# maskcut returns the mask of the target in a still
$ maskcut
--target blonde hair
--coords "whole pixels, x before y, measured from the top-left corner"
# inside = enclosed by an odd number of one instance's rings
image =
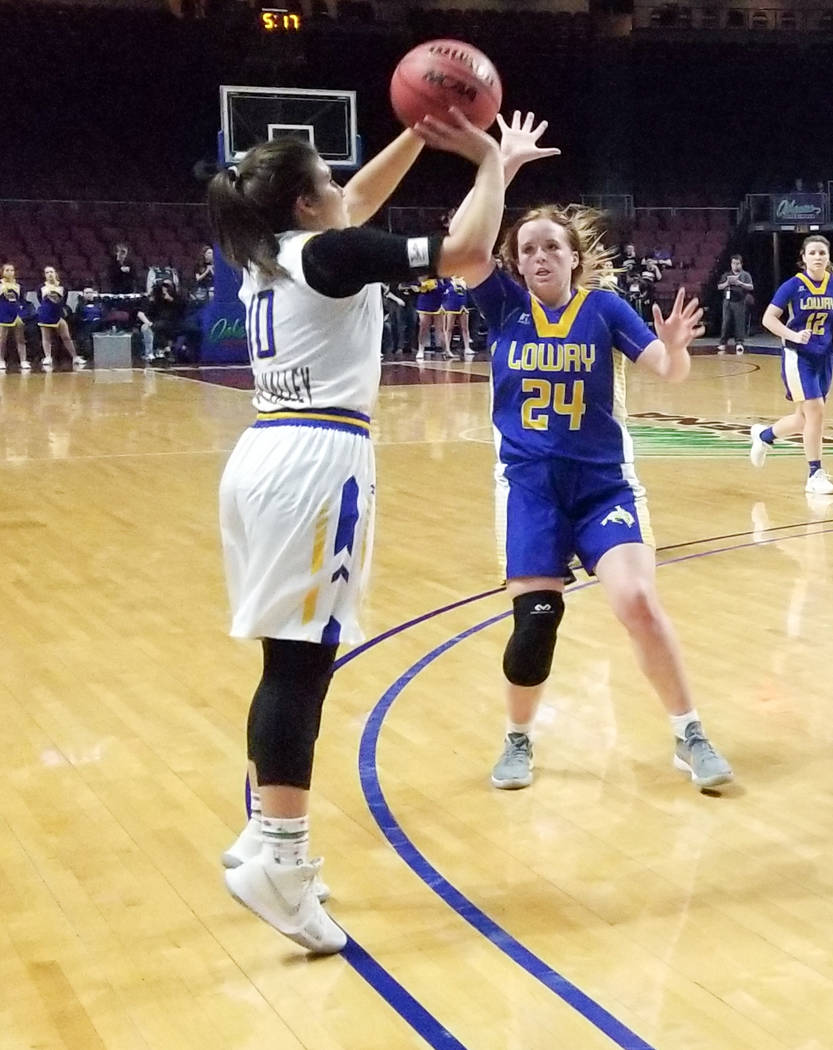
[[[517,266],[518,256],[518,237],[520,229],[526,223],[540,219],[547,219],[562,227],[566,232],[570,248],[578,254],[578,264],[571,275],[571,286],[604,287],[603,265],[615,257],[615,250],[606,248],[603,242],[602,213],[594,209],[580,205],[570,204],[566,206],[552,205],[541,205],[530,209],[523,215],[506,231],[500,249],[500,258],[505,268],[517,279],[521,279]]]

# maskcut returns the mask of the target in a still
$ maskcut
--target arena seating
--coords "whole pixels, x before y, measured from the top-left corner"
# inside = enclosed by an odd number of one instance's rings
[[[186,280],[191,278],[200,247],[208,241],[207,217],[203,205],[175,204],[144,204],[132,202],[56,202],[4,201],[0,204],[0,249],[3,259],[14,262],[24,286],[30,288],[40,282],[42,267],[55,264],[67,286],[81,289],[86,283],[101,288],[115,242],[123,241],[130,246],[134,261],[141,272],[154,263],[172,264]]]
[[[639,257],[649,254],[657,247],[668,249],[674,263],[656,289],[656,300],[664,309],[673,298],[678,288],[683,284],[689,294],[698,296],[703,301],[708,298],[713,288],[716,270],[728,246],[734,227],[734,210],[727,208],[637,208],[635,221],[630,236]]]

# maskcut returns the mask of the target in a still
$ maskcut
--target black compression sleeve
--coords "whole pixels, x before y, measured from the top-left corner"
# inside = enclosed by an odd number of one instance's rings
[[[329,230],[310,238],[302,249],[302,263],[305,277],[311,288],[329,297],[340,298],[355,294],[366,284],[380,282],[388,283],[409,281],[426,275],[434,275],[443,237],[439,236],[409,237],[392,234],[378,229],[352,227],[342,230]]]

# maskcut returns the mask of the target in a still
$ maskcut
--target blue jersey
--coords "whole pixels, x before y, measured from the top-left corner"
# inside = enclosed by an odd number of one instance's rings
[[[17,325],[22,316],[23,308],[23,295],[19,284],[4,281],[0,281],[0,326],[9,327]]]
[[[818,285],[803,271],[779,286],[772,299],[772,305],[787,313],[787,317],[782,319],[791,330],[798,331],[809,329],[812,333],[808,344],[789,343],[790,348],[804,354],[823,355],[831,352],[833,344],[833,279],[828,271]]]
[[[625,357],[634,361],[656,337],[630,306],[611,291],[576,288],[566,306],[550,310],[505,272],[498,270],[470,293],[489,325],[493,394],[492,419],[499,436],[498,456],[505,463],[553,457],[598,464],[625,464],[633,461],[632,442],[625,425]]]

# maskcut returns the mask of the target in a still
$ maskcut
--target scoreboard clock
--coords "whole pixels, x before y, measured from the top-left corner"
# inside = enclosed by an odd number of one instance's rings
[[[300,31],[302,27],[302,18],[301,14],[282,9],[272,8],[265,8],[260,11],[259,16],[260,25],[262,30],[269,33],[292,33]]]

